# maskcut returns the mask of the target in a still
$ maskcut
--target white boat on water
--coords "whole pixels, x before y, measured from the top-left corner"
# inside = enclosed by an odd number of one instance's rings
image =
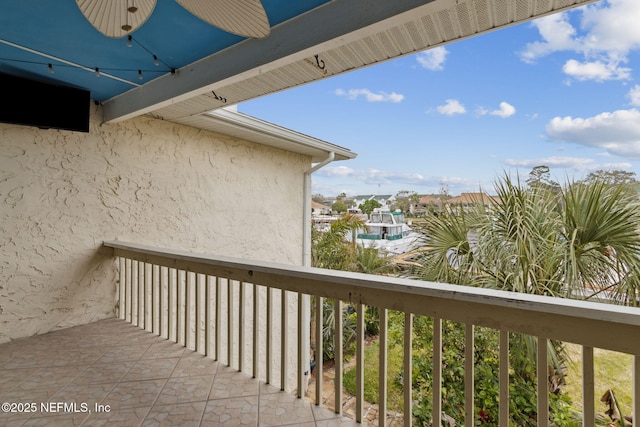
[[[370,215],[366,223],[366,230],[359,230],[356,234],[356,242],[366,247],[373,247],[378,249],[387,254],[395,255],[408,252],[422,245],[421,239],[422,235],[413,231],[405,221],[403,212],[392,212],[388,210],[375,209]]]

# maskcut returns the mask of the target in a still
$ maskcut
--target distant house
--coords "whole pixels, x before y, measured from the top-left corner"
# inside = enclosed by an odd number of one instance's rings
[[[476,193],[461,193],[459,196],[448,199],[445,203],[449,205],[460,205],[463,207],[470,207],[475,206],[481,203],[485,205],[489,205],[495,203],[495,198],[492,197],[483,192],[478,192]]]
[[[331,207],[317,202],[316,201],[312,201],[311,203],[312,215],[326,215],[331,214]]]
[[[417,216],[424,216],[427,212],[436,211],[441,211],[443,204],[443,200],[441,195],[422,195],[419,200],[417,204],[411,206],[411,213]]]

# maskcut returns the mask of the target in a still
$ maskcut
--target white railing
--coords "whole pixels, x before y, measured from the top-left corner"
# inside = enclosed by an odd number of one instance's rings
[[[366,306],[378,307],[380,315],[379,424],[385,426],[387,394],[386,366],[387,310],[404,311],[404,378],[411,378],[413,315],[430,316],[433,320],[433,426],[440,426],[442,409],[442,321],[450,320],[466,324],[465,372],[473,372],[473,330],[477,325],[498,330],[500,338],[499,361],[499,426],[509,426],[509,331],[537,337],[538,395],[537,404],[538,426],[549,426],[549,406],[547,344],[550,339],[582,345],[583,351],[583,426],[595,425],[593,348],[617,351],[633,355],[633,418],[640,416],[640,375],[635,375],[640,365],[640,309],[404,279],[202,255],[119,242],[105,242],[104,246],[112,249],[119,266],[119,317],[139,326],[266,381],[287,390],[287,378],[294,377],[298,397],[304,396],[309,368],[305,354],[309,351],[302,332],[310,326],[304,323],[305,295],[315,296],[315,319],[322,319],[323,297],[335,300],[335,313],[342,313],[343,301],[355,306],[357,319],[356,364],[356,420],[363,422],[364,354],[364,310]],[[473,375],[465,375],[465,426],[474,426],[474,390]],[[335,412],[342,413],[343,370],[342,357],[335,356]],[[411,425],[412,389],[405,386],[404,397],[405,425]],[[335,333],[334,354],[342,355],[342,333]],[[318,406],[322,399],[322,381],[316,381],[315,399]],[[342,317],[336,316],[335,325],[336,331],[342,331]],[[322,337],[322,322],[316,322],[315,336]],[[322,355],[322,340],[318,339],[315,352]],[[317,359],[317,372],[322,372],[322,356]],[[288,343],[291,331],[295,331],[296,343]],[[296,304],[297,312],[289,309],[292,301]],[[298,352],[288,351],[293,345]]]

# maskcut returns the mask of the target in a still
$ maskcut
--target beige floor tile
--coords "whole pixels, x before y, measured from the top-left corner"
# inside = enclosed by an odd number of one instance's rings
[[[59,426],[64,427],[81,426],[90,414],[81,412],[79,413],[50,414],[44,417],[31,417],[22,424],[23,427],[54,427]]]
[[[104,426],[111,427],[136,427],[141,425],[149,411],[150,407],[138,407],[134,408],[126,408],[114,409],[108,412],[92,413],[83,424],[83,427],[100,427]]]
[[[186,402],[207,401],[214,378],[214,375],[208,375],[206,376],[191,376],[173,377],[168,380],[157,399],[156,404],[173,404]]]
[[[258,415],[258,396],[248,396],[244,397],[239,397],[224,399],[208,400],[202,421],[202,426],[236,426],[241,427],[248,426],[257,427]]]
[[[52,367],[44,367],[25,378],[25,379],[15,386],[15,389],[20,390],[36,390],[40,388],[47,388],[51,389],[56,387],[60,389],[68,384],[83,371],[87,369],[90,365],[78,365],[74,366]]]
[[[204,409],[206,405],[206,400],[199,402],[191,402],[168,405],[154,405],[141,426],[163,426],[167,427],[171,426],[184,427],[199,427],[201,421]]]
[[[357,423],[356,421],[349,418],[341,417],[343,418],[335,418],[333,419],[316,421],[316,426],[319,427],[366,427],[366,424]]]
[[[259,426],[271,426],[310,422],[314,421],[311,405],[306,399],[299,399],[292,395],[284,392],[278,393],[261,395],[259,405]]]
[[[182,357],[186,351],[185,347],[171,341],[167,341],[163,341],[157,342],[151,345],[146,352],[142,355],[141,359],[171,358],[178,357]]]
[[[110,405],[111,409],[116,410],[122,408],[151,406],[161,391],[167,380],[163,379],[161,380],[150,380],[118,383],[110,393],[103,399],[102,403]]]
[[[214,399],[236,397],[258,395],[259,393],[259,380],[252,378],[241,373],[234,374],[219,374],[215,376],[209,397],[209,399]]]
[[[130,344],[130,341],[124,341],[129,345],[125,345],[113,347],[106,351],[100,359],[98,359],[97,363],[112,363],[133,360],[138,361],[151,345],[150,343],[136,344]],[[126,338],[122,337],[123,341]]]
[[[3,393],[10,390],[26,378],[30,376],[36,372],[40,368],[23,368],[21,369],[16,369],[12,370],[8,369],[2,370],[2,374],[0,376],[0,398]]]
[[[318,406],[314,404],[311,404],[311,407],[315,421],[339,418],[342,416],[327,408]]]
[[[71,384],[84,384],[107,383],[116,383],[122,380],[131,368],[135,365],[136,361],[122,361],[118,362],[106,363],[97,362],[90,366],[76,377],[75,377]]]
[[[126,381],[136,381],[150,379],[158,379],[169,378],[180,359],[178,358],[163,358],[161,359],[141,359],[129,370],[126,376]]]
[[[219,363],[209,358],[187,350],[184,357],[181,358],[174,370],[172,376],[176,377],[183,376],[200,376],[214,374],[217,372]]]

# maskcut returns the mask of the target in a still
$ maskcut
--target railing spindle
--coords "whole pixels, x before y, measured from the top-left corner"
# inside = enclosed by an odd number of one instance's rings
[[[442,342],[442,319],[433,317],[433,360],[432,358],[433,365],[432,371],[433,373],[432,398],[432,426],[442,426]]]
[[[191,341],[192,319],[191,311],[192,309],[192,290],[193,276],[190,271],[186,271],[185,276],[184,299],[185,303],[184,312],[185,316],[183,326],[184,324],[185,347],[191,350],[192,339]]]
[[[126,271],[125,278],[126,276],[126,284],[127,300],[125,303],[125,320],[128,322],[133,323],[133,312],[132,314],[133,306],[132,302],[133,300],[133,281],[132,276],[133,272],[132,261],[131,259],[126,259],[125,265]]]
[[[387,403],[387,367],[388,363],[387,354],[387,345],[388,325],[387,318],[388,312],[386,308],[379,308],[379,330],[380,328],[379,337],[379,398],[378,425],[381,427],[386,427]]]
[[[582,391],[583,419],[582,425],[585,427],[595,425],[595,409],[594,400],[595,392],[594,369],[594,352],[592,347],[582,346],[582,378],[583,376]]]
[[[185,333],[186,329],[185,322],[186,321],[184,309],[186,306],[185,296],[186,280],[186,272],[182,270],[177,271],[178,276],[177,289],[178,301],[177,322],[178,328],[178,332],[177,336],[180,344],[186,347],[186,338]]]
[[[221,357],[220,345],[221,343],[221,325],[222,319],[221,315],[222,303],[222,280],[220,277],[216,277],[216,299],[215,303],[216,307],[215,312],[215,339],[214,356],[214,360],[219,361]]]
[[[160,319],[160,333],[163,338],[168,339],[169,337],[168,319],[169,313],[169,305],[168,272],[166,267],[160,265],[159,289],[160,287],[160,309],[159,313]]]
[[[195,314],[194,329],[195,351],[201,354],[206,354],[202,347],[202,319],[203,315],[202,311],[202,298],[201,294],[202,290],[203,274],[197,274],[195,278],[194,291],[194,304]]]
[[[334,301],[334,370],[335,374],[334,381],[335,397],[334,402],[336,414],[342,414],[342,403],[343,365],[343,336],[342,301],[336,298]]]
[[[152,269],[153,283],[154,298],[152,298],[153,320],[153,325],[152,329],[153,333],[160,336],[161,334],[161,324],[162,296],[160,282],[160,266],[154,264]]]
[[[404,333],[404,364],[403,368],[404,390],[404,427],[411,427],[413,418],[412,411],[412,404],[413,400],[412,395],[413,386],[412,379],[412,366],[413,324],[413,314],[409,312],[405,312]]]
[[[233,281],[229,279],[227,281],[227,340],[226,338],[227,346],[227,365],[230,366],[232,365],[233,339]]]
[[[284,290],[281,290],[281,361],[280,365],[281,373],[281,390],[285,390],[287,381],[288,371],[288,296],[288,292]]]
[[[260,356],[259,347],[259,314],[260,316],[259,305],[260,307],[259,290],[258,285],[253,284],[253,347],[252,345],[253,353],[253,361],[252,374],[253,378],[259,378],[259,354]]]
[[[211,357],[211,342],[212,344],[211,335],[212,331],[211,320],[211,307],[212,303],[211,298],[211,284],[213,280],[212,276],[206,275],[204,295],[204,353],[206,357]]]
[[[357,315],[356,338],[356,381],[356,421],[362,423],[364,412],[364,362],[365,358],[364,354],[365,328],[365,305],[357,303],[356,308]]]
[[[139,265],[138,261],[132,261],[132,316],[132,324],[138,327],[139,321],[138,322],[139,315],[139,278],[138,271]]]
[[[305,368],[304,366],[305,362],[304,352],[305,354],[303,335],[304,326],[303,323],[303,294],[299,292],[297,294],[297,352],[298,356],[297,361],[297,397],[301,399],[304,395],[304,376]]]
[[[179,309],[179,296],[178,287],[179,283],[178,276],[178,270],[172,268],[169,273],[169,277],[171,301],[172,302],[170,310],[170,329],[172,337],[170,339],[174,342],[178,343],[179,341],[178,329]]]
[[[315,404],[319,406],[322,405],[323,395],[323,331],[324,322],[323,321],[323,310],[324,298],[316,296],[315,301],[315,333],[316,337],[315,340],[315,367],[316,395]]]
[[[499,427],[509,427],[509,332],[501,329],[499,332]]]
[[[464,379],[465,393],[465,420],[464,422],[466,427],[473,427],[475,422],[474,417],[474,337],[474,325],[467,323],[465,326],[465,363]]]
[[[548,340],[542,337],[538,337],[537,342],[537,415],[538,427],[548,427],[549,423],[549,403],[548,380]]]
[[[272,322],[273,302],[273,289],[270,287],[266,287],[266,329],[265,333],[266,349],[266,364],[265,371],[266,383],[271,384],[272,370],[273,346],[273,334],[272,330],[273,326]]]
[[[118,315],[120,319],[124,320],[126,315],[126,311],[125,307],[126,301],[126,294],[125,296],[126,288],[126,266],[125,268],[126,259],[119,256],[118,261],[118,270],[119,284],[118,288],[119,292]]]
[[[239,295],[238,318],[239,329],[238,332],[238,370],[242,372],[244,369],[245,337],[245,330],[246,326],[245,317],[245,306],[246,302],[245,298],[245,282],[239,282]]]
[[[634,423],[637,423],[640,418],[640,355],[634,355],[633,360],[633,368],[632,372],[633,378],[633,391],[632,389],[633,397],[633,407],[632,414]]]
[[[138,269],[138,325],[141,329],[145,329],[145,314],[146,304],[145,306],[146,284],[145,273],[146,263],[142,262],[139,262]]]

